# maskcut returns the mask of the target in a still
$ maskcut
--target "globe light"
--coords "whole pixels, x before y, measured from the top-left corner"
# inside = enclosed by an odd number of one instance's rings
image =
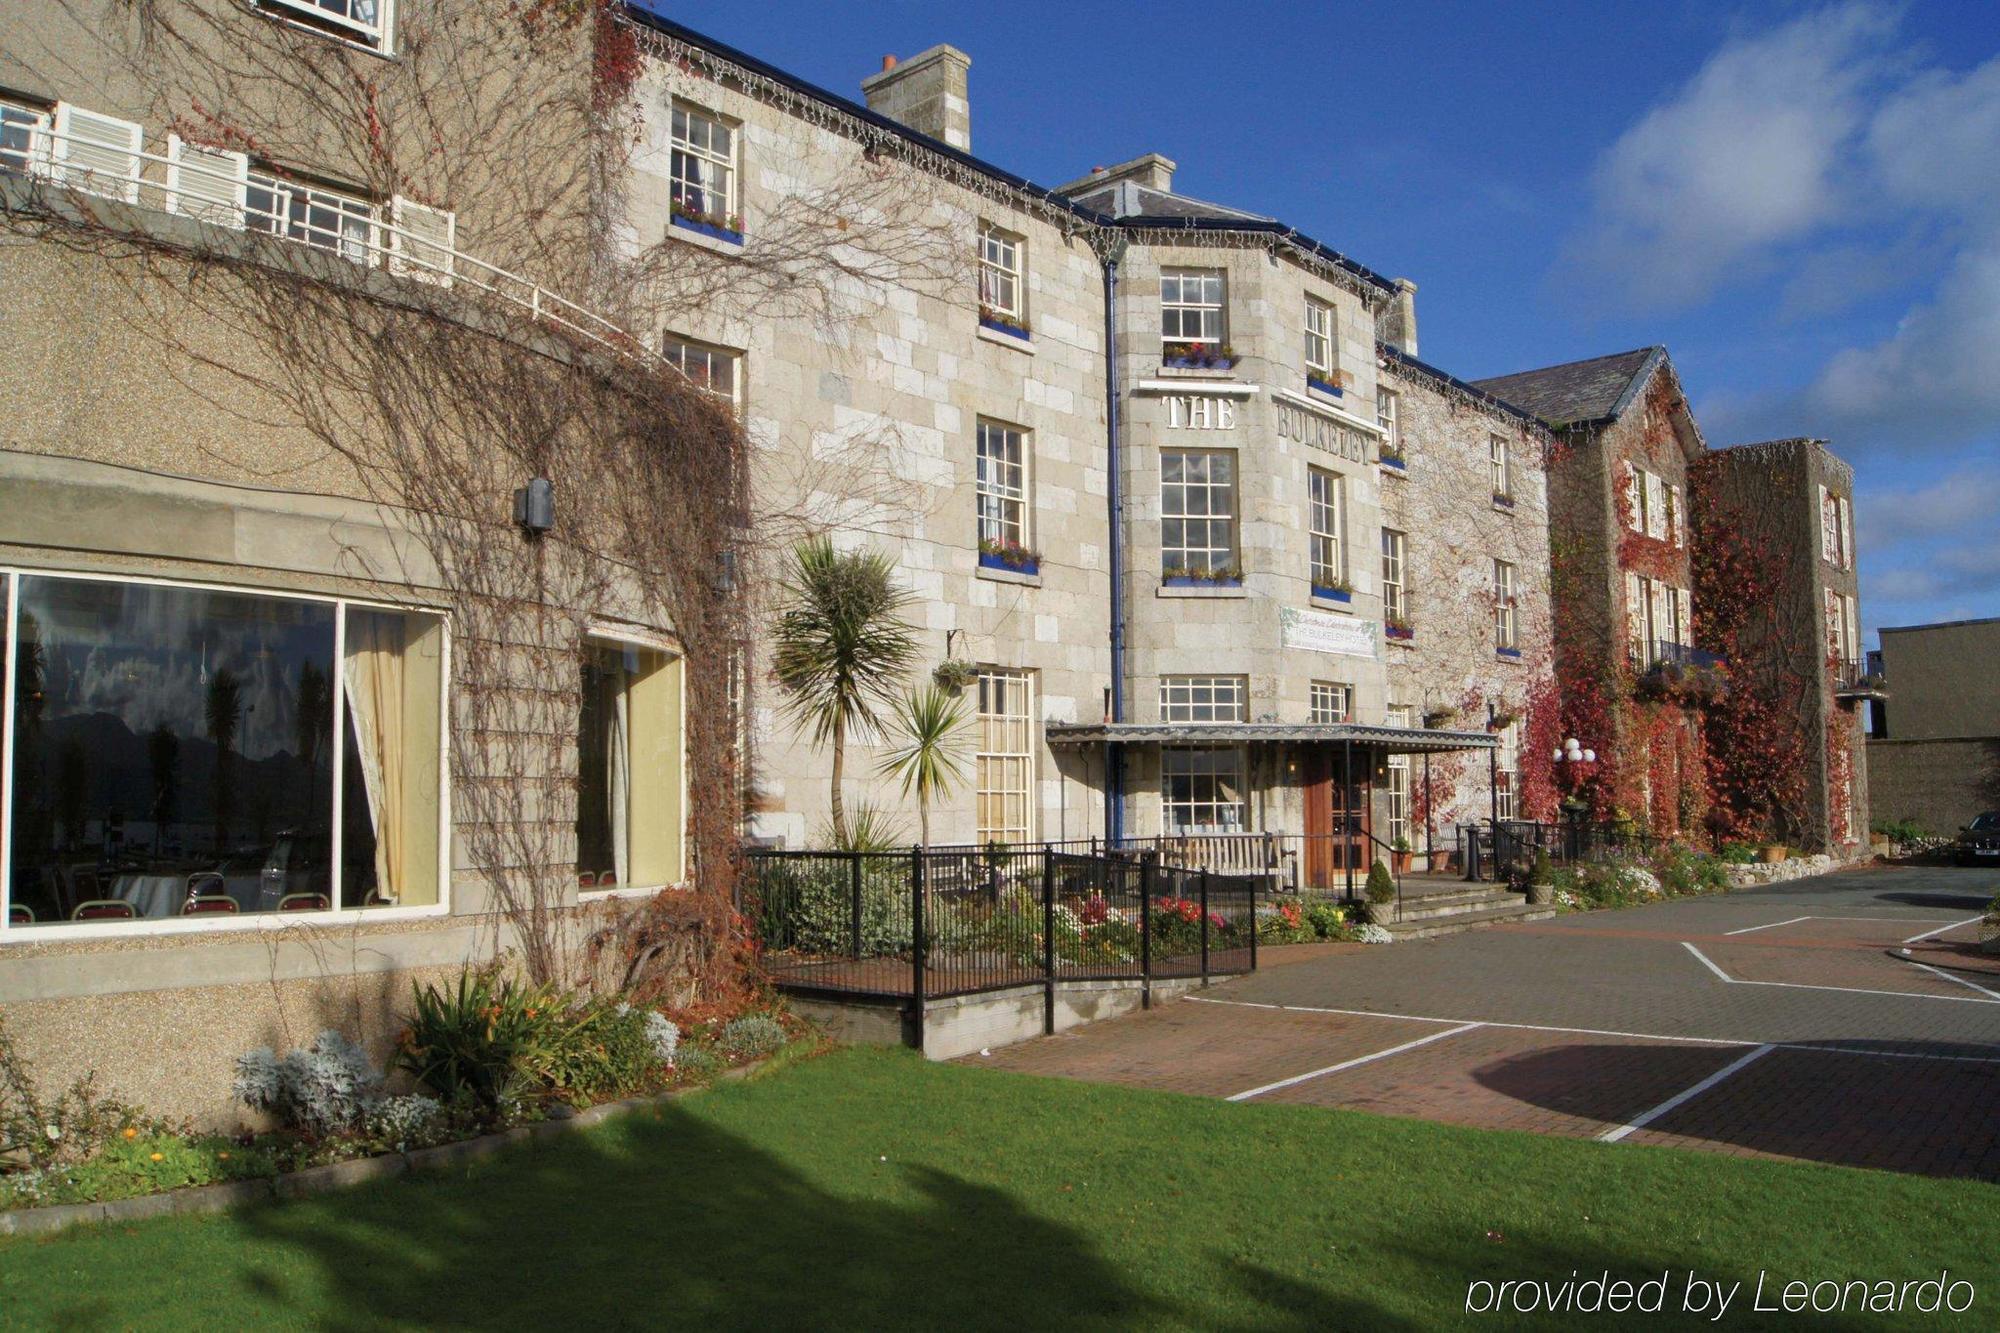
[[[1554,751],[1554,762],[1562,762],[1566,758],[1564,749],[1559,748]]]
[[[1594,763],[1597,757],[1594,749],[1584,750],[1583,757],[1585,762]]]

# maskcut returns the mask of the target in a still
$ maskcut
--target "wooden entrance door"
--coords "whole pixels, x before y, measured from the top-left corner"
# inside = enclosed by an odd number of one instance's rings
[[[1320,888],[1344,888],[1348,866],[1354,866],[1357,878],[1366,874],[1371,861],[1367,834],[1372,832],[1372,756],[1368,750],[1354,749],[1350,766],[1339,746],[1321,745],[1308,748],[1303,761],[1306,848],[1304,869],[1306,886]]]

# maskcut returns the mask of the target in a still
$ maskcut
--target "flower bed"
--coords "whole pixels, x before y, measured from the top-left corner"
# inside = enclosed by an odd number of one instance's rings
[[[225,1204],[284,1190],[284,1178],[346,1167],[339,1180],[361,1179],[413,1167],[422,1152],[450,1153],[485,1138],[503,1142],[541,1124],[576,1119],[590,1107],[700,1086],[810,1034],[803,1023],[784,1013],[753,1011],[688,1020],[686,1031],[660,1011],[515,985],[484,971],[466,973],[453,993],[434,987],[421,991],[392,1066],[413,1075],[416,1091],[394,1095],[357,1045],[330,1029],[305,1048],[280,1057],[266,1048],[238,1060],[236,1091],[245,1106],[277,1122],[277,1128],[231,1134],[194,1132],[188,1124],[156,1118],[98,1092],[89,1077],[47,1100],[0,1027],[0,1210],[53,1209],[55,1224],[102,1204],[212,1186]],[[396,1167],[373,1167],[378,1158],[410,1157]],[[10,1220],[0,1231],[24,1229]]]

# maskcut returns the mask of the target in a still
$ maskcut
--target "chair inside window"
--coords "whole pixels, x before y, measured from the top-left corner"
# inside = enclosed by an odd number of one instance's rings
[[[37,918],[33,908],[26,904],[20,903],[15,903],[9,905],[9,924],[14,926],[29,925],[36,923]]]
[[[102,890],[95,865],[85,863],[72,865],[66,873],[67,885],[73,901],[79,904],[92,901],[102,901]]]
[[[600,873],[597,880],[598,887],[604,888],[617,887],[619,881],[616,872],[608,870]]]
[[[190,897],[182,910],[182,916],[191,916],[215,914],[236,914],[240,910],[235,900],[225,894],[205,893]]]
[[[124,920],[136,919],[137,913],[132,903],[120,899],[93,899],[80,902],[71,914],[71,921]]]
[[[577,879],[580,888],[591,888],[596,887],[599,881],[597,874],[587,870],[578,872]]]
[[[276,909],[280,912],[324,911],[330,909],[330,902],[327,894],[315,892],[295,892],[286,894],[280,900]]]

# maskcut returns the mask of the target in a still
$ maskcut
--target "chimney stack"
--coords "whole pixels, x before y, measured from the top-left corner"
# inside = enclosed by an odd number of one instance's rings
[[[1377,315],[1376,337],[1380,342],[1397,348],[1408,356],[1418,356],[1417,321],[1415,306],[1416,283],[1404,278],[1394,279],[1395,294],[1389,306]]]
[[[921,133],[962,151],[971,150],[968,80],[970,56],[951,45],[937,45],[905,61],[885,55],[882,70],[861,81],[868,108]]]

